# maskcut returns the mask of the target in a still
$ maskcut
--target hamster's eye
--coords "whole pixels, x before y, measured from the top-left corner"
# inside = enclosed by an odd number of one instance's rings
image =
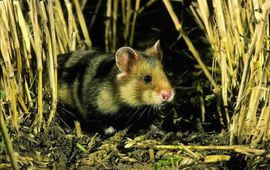
[[[147,84],[151,82],[152,81],[152,77],[149,75],[147,75],[143,77],[144,83]]]

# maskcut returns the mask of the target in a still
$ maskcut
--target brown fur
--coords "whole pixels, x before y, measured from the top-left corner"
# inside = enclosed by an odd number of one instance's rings
[[[109,54],[99,52],[94,50],[84,51],[77,51],[64,56],[59,56],[58,63],[60,67],[58,76],[59,80],[58,92],[59,100],[70,107],[76,109],[84,117],[90,117],[89,109],[95,110],[104,115],[116,114],[124,106],[133,108],[150,105],[160,105],[163,101],[161,91],[170,91],[172,94],[169,100],[173,99],[174,91],[163,70],[160,60],[162,57],[162,52],[158,41],[153,47],[149,48],[144,52],[140,52],[128,47],[123,47],[118,49],[114,57]],[[151,77],[153,81],[146,83],[143,78],[148,75]],[[113,59],[115,56],[115,62]]]

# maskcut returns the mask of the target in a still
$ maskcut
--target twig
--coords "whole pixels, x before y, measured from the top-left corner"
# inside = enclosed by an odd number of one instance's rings
[[[144,143],[138,143],[131,146],[134,148],[150,149],[149,148],[160,150],[160,149],[173,150],[184,150],[188,149],[193,150],[214,150],[235,151],[235,152],[247,155],[252,155],[252,154],[260,156],[267,154],[267,152],[263,149],[254,149],[249,147],[245,145],[240,145],[216,146],[201,146],[197,145],[191,146],[193,145],[183,146],[182,144],[178,145],[148,145]]]

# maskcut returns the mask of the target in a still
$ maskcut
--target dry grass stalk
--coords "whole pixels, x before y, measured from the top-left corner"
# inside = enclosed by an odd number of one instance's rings
[[[127,0],[122,0],[122,7],[123,17],[124,33],[123,32],[124,39],[126,44],[124,45],[128,45],[128,41],[129,43],[128,39],[130,34],[130,22],[132,11],[131,5],[131,1]]]
[[[118,2],[119,2],[118,0],[114,0],[113,9],[113,25],[112,40],[113,38],[112,46],[112,50],[115,51],[117,47],[116,48],[117,42],[117,28],[118,12]]]
[[[52,15],[49,15],[50,28],[46,30],[47,39],[52,42],[49,44],[48,45],[48,54],[47,58],[48,62],[48,67],[50,83],[52,91],[52,102],[51,109],[48,120],[48,126],[52,120],[53,117],[56,110],[57,100],[57,61],[56,57],[57,53],[56,45],[57,47],[56,36],[55,21],[54,16],[53,5],[52,1],[49,1],[48,6],[49,10],[48,12]],[[51,34],[51,38],[50,36]]]
[[[105,22],[105,48],[107,52],[112,50],[111,46],[109,46],[113,43],[111,43],[112,39],[111,26],[112,7],[112,0],[107,0],[107,9],[106,14],[107,20]]]
[[[85,41],[87,46],[91,47],[92,45],[92,44],[87,28],[84,18],[83,14],[81,10],[80,4],[79,4],[78,0],[73,0],[73,1],[75,5],[76,10],[79,21],[84,37]]]
[[[59,1],[49,1],[27,0],[25,5],[29,6],[29,12],[23,11],[24,7],[17,1],[4,0],[0,2],[0,22],[4,24],[0,24],[0,42],[1,56],[0,60],[1,64],[1,83],[6,94],[1,105],[5,105],[4,109],[7,117],[11,116],[13,121],[9,126],[19,129],[21,120],[18,117],[24,118],[24,114],[28,114],[35,108],[38,112],[36,122],[36,132],[39,131],[43,123],[43,99],[42,95],[43,81],[43,77],[44,67],[49,77],[49,81],[52,91],[52,100],[51,111],[47,123],[49,124],[53,117],[56,109],[57,97],[57,55],[75,49],[77,44],[83,40],[78,33],[78,29],[83,30],[83,34],[87,44],[91,46],[91,41],[86,28],[78,2],[76,4],[76,11],[79,18],[79,23],[76,23],[74,18],[76,17],[72,10],[72,5],[68,0],[64,1],[68,12],[68,25],[65,19],[63,10]],[[42,63],[47,60],[47,66]]]
[[[187,44],[187,45],[197,61],[201,67],[204,73],[213,86],[216,91],[216,92],[220,90],[219,89],[218,85],[209,72],[207,68],[203,62],[198,52],[187,35],[185,33],[182,28],[182,26],[177,17],[175,13],[169,0],[163,0],[164,3],[175,25],[176,30],[179,31],[180,34],[183,38]]]
[[[133,5],[132,1],[128,0],[120,0],[122,1],[117,0],[113,1],[111,0],[107,0],[106,7],[106,16],[107,18],[105,22],[105,47],[106,51],[111,52],[115,52],[117,45],[118,38],[117,31],[117,25],[119,13],[119,9],[118,8],[120,2],[121,4],[121,12],[123,28],[123,36],[125,44],[129,46],[133,46],[135,29],[137,19],[138,15],[142,13],[146,8],[158,1],[156,0],[152,0],[147,2],[144,6],[140,7],[141,1],[142,0],[136,0],[134,8],[133,8],[132,4]],[[101,2],[98,2],[95,12],[98,10]],[[94,21],[95,17],[94,19],[93,17],[93,23]]]
[[[3,136],[4,141],[6,146],[7,153],[9,156],[13,169],[17,170],[19,169],[18,167],[17,160],[14,154],[12,143],[8,134],[8,130],[6,126],[5,119],[4,121],[4,116],[2,108],[2,97],[4,97],[4,90],[3,92],[1,85],[0,87],[0,104],[1,102],[0,107],[0,120],[1,132]]]
[[[267,50],[269,50],[269,41],[267,41],[266,30],[269,30],[269,17],[270,0],[256,1],[235,1],[231,0],[227,1],[217,0],[212,1],[214,12],[214,16],[210,16],[208,4],[206,0],[199,0],[190,7],[201,28],[203,28],[213,50],[214,60],[215,66],[220,68],[221,72],[221,81],[223,105],[227,108],[228,104],[235,104],[233,121],[230,128],[231,132],[231,144],[236,142],[241,143],[252,142],[254,145],[261,141],[265,141],[269,140],[270,132],[268,124],[270,120],[267,111],[269,114],[269,89],[267,86],[267,79],[269,79],[269,64]],[[238,94],[233,94],[232,89],[238,89]],[[232,103],[235,97],[237,95],[236,103]],[[242,76],[240,79],[238,75]]]
[[[216,95],[217,93],[217,98],[219,98],[220,89],[219,86],[214,79],[208,70],[206,65],[203,62],[199,53],[196,49],[187,35],[183,30],[182,28],[182,24],[179,21],[176,14],[175,13],[169,0],[163,0],[164,4],[168,11],[172,19],[176,29],[179,33],[180,35],[185,41],[189,49],[200,66],[205,75],[208,79],[213,87],[213,91]],[[202,118],[204,121],[204,110],[203,106],[204,102],[203,103],[201,99],[201,108]],[[222,117],[224,116],[220,116],[220,122],[221,124],[225,124],[225,123]],[[225,116],[228,118],[228,113],[225,113]],[[227,120],[227,121],[228,122],[230,120]]]
[[[21,121],[34,110],[37,110],[34,132],[38,132],[45,123],[50,124],[56,110],[57,98],[57,54],[75,50],[77,45],[82,39],[78,33],[78,29],[81,29],[88,45],[91,46],[91,41],[89,36],[82,16],[82,12],[76,0],[75,0],[77,16],[79,17],[79,23],[75,23],[75,16],[72,10],[72,5],[68,0],[64,1],[68,12],[68,25],[65,19],[63,10],[59,1],[51,1],[27,0],[24,5],[29,8],[29,12],[22,10],[26,8],[18,1],[5,0],[0,2],[0,36],[0,58],[1,68],[0,72],[1,76],[0,83],[5,95],[4,97],[1,90],[0,106],[1,130],[3,134],[10,159],[13,169],[19,169],[12,150],[12,143],[10,142],[5,123],[10,128],[14,128],[19,130]],[[44,67],[48,75],[52,94],[52,101],[51,110],[47,122],[43,119],[43,77]],[[43,65],[46,60],[47,66]],[[11,117],[12,122],[8,121]]]
[[[38,93],[37,100],[37,106],[38,110],[37,117],[37,126],[39,132],[41,127],[43,115],[43,106],[42,89],[43,85],[42,84],[42,69],[43,71],[42,58],[43,53],[42,46],[42,31],[40,27],[38,19],[38,15],[36,15],[40,9],[40,4],[37,4],[37,2],[33,0],[31,0],[27,3],[29,3],[30,13],[30,20],[32,24],[33,22],[33,32],[34,42],[35,42],[33,47],[35,52],[36,57],[37,69],[38,84],[37,87],[38,90],[37,95]]]
[[[136,0],[135,6],[135,10],[133,16],[133,18],[131,28],[130,34],[129,45],[132,46],[133,46],[134,37],[134,33],[135,29],[136,21],[140,6],[140,0]]]
[[[100,9],[102,0],[98,0],[98,1],[95,8],[94,13],[92,17],[89,25],[89,29],[91,30],[96,19],[97,13],[99,10]]]

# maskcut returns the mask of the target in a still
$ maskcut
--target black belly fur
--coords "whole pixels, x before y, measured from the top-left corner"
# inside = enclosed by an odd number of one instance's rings
[[[122,107],[117,113],[112,113],[106,114],[96,111],[94,110],[96,109],[89,110],[88,116],[87,118],[83,117],[80,116],[80,114],[76,114],[76,110],[71,109],[67,108],[74,114],[72,115],[71,115],[60,113],[62,119],[71,126],[73,126],[74,122],[74,120],[79,120],[81,124],[82,129],[87,132],[97,132],[104,133],[104,129],[105,129],[111,126],[115,129],[118,130],[122,130],[129,127],[129,132],[135,132],[141,129],[145,129],[148,128],[156,117],[156,115],[155,111],[148,106],[144,107],[143,107],[136,109],[126,107]]]

